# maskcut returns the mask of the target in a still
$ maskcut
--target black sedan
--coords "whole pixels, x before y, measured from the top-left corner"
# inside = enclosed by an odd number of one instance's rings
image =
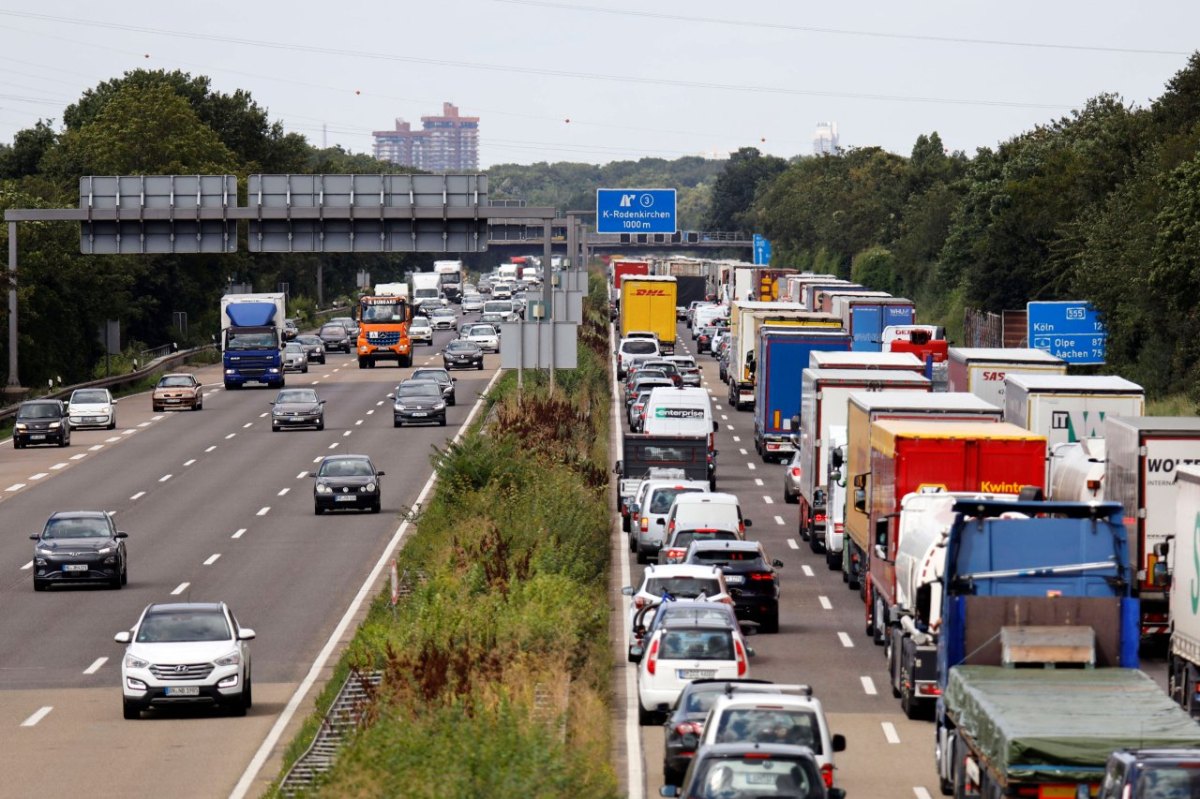
[[[444,367],[448,370],[454,368],[474,368],[481,371],[484,367],[484,354],[482,348],[474,342],[466,339],[458,339],[448,343],[443,352]]]
[[[393,412],[394,420],[394,427],[400,427],[405,423],[435,423],[446,426],[446,404],[439,384],[430,380],[406,380],[399,385],[396,392],[388,395],[394,402]]]
[[[307,335],[298,335],[295,340],[305,348],[310,363],[325,363],[325,348],[322,340],[319,336],[309,334]]]
[[[449,373],[448,369],[427,367],[415,369],[410,378],[415,381],[428,380],[436,382],[441,388],[443,397],[449,407],[456,405],[455,379]]]
[[[102,583],[117,589],[127,583],[127,554],[124,540],[128,534],[116,529],[110,515],[103,511],[55,512],[47,521],[42,532],[29,537],[35,542],[33,581],[34,591],[43,591],[51,585],[73,583]]]
[[[61,447],[69,446],[71,432],[67,407],[62,401],[51,399],[26,401],[20,404],[14,423],[13,434],[13,448],[23,448],[32,444],[55,444]]]
[[[277,433],[284,427],[313,427],[319,431],[324,429],[324,409],[325,401],[319,398],[315,390],[308,388],[281,389],[272,403],[271,415],[272,431]]]
[[[318,336],[322,341],[327,351],[338,350],[348,354],[351,350],[352,344],[350,335],[346,328],[339,324],[326,324],[319,329]]]
[[[321,462],[314,476],[314,500],[315,514],[320,515],[327,511],[343,508],[366,509],[375,514],[380,511],[380,477],[384,476],[384,471],[377,470],[368,456],[347,454],[326,456]]]
[[[729,593],[733,597],[737,618],[759,622],[760,632],[777,633],[779,629],[779,582],[776,570],[783,567],[782,561],[768,559],[759,542],[731,540],[697,539],[689,547],[684,563],[719,567],[724,573]]]

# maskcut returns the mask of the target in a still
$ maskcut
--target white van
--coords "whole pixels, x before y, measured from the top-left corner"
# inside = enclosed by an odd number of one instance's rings
[[[752,522],[743,516],[737,496],[729,493],[699,493],[692,495],[681,494],[676,497],[665,519],[664,538],[668,539],[677,530],[711,529],[724,530],[736,533],[740,538],[744,538],[746,528],[752,526]]]
[[[724,305],[698,305],[693,313],[693,323],[691,328],[693,341],[697,338],[699,334],[700,328],[716,325],[716,320],[728,320],[729,315],[728,310]]]
[[[660,387],[652,390],[646,403],[644,432],[653,435],[688,436],[704,436],[710,438],[710,450],[712,446],[711,436],[715,431],[710,397],[706,389],[695,387]]]

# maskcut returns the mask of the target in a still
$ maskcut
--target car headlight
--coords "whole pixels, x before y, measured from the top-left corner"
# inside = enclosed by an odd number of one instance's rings
[[[48,426],[49,429],[56,429],[60,427],[62,423],[58,422],[51,422]]]
[[[236,374],[236,370],[232,369],[226,369],[225,372],[226,375],[231,375]]]
[[[273,367],[268,370],[268,372],[274,374],[279,372],[279,369]]]
[[[240,664],[241,660],[239,651],[234,651],[227,655],[217,659],[213,662],[218,666],[231,666]]]
[[[136,669],[144,669],[149,666],[149,662],[130,654],[126,654],[124,661],[125,668]]]
[[[446,406],[444,402],[438,402],[433,405],[432,409],[436,411],[445,409]]]
[[[364,485],[364,491],[368,493],[372,493],[376,491],[378,487],[376,483],[372,482]]]
[[[24,423],[16,423],[14,426],[14,430],[23,431],[27,429],[27,425]]]
[[[332,489],[327,485],[323,483],[316,483],[316,493],[332,493]]]
[[[109,547],[105,547],[97,551],[97,556],[105,556],[115,553],[115,548],[110,546]]]

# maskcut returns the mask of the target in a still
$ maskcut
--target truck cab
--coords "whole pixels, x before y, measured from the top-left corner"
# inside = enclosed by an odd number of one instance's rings
[[[232,390],[249,383],[263,383],[272,387],[283,387],[285,383],[282,354],[282,334],[284,323],[284,295],[280,294],[228,295],[222,298],[222,356],[224,388]]]
[[[1200,795],[1200,749],[1137,749],[1115,751],[1110,755],[1097,799],[1149,799],[1182,797],[1186,799]]]

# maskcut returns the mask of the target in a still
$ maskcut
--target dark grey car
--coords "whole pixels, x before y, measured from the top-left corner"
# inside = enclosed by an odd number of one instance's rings
[[[437,383],[441,388],[443,397],[446,401],[447,405],[452,406],[456,405],[456,396],[455,387],[456,379],[452,377],[447,369],[427,367],[415,369],[409,380],[431,380]]]
[[[430,380],[406,380],[398,386],[396,392],[388,395],[394,402],[393,412],[394,420],[394,427],[400,427],[405,423],[436,423],[442,426],[446,426],[446,403],[439,384]]]
[[[325,348],[322,340],[318,335],[300,335],[296,337],[295,341],[304,347],[310,363],[325,363]]]
[[[484,367],[484,354],[482,348],[476,343],[467,339],[458,339],[448,343],[442,352],[445,369],[458,368],[474,368],[481,371]]]
[[[318,335],[322,341],[327,351],[338,350],[348,354],[352,347],[351,338],[346,328],[339,324],[325,324],[319,331]]]
[[[277,432],[284,427],[313,427],[319,431],[324,429],[324,409],[325,401],[319,398],[315,390],[308,388],[281,389],[272,403],[271,419],[272,431]]]
[[[103,511],[55,512],[47,521],[41,533],[29,535],[35,543],[33,566],[33,583],[35,591],[42,591],[52,585],[92,583],[99,582],[118,589],[127,582],[127,554],[124,540],[128,534],[117,530],[110,515]]]
[[[31,444],[55,444],[61,447],[69,446],[70,440],[70,424],[66,406],[61,400],[32,400],[21,403],[14,421],[13,440],[14,448],[23,448]]]
[[[342,508],[355,508],[366,509],[373,513],[380,512],[381,495],[379,480],[385,473],[381,470],[377,470],[368,456],[348,454],[324,457],[314,475],[314,500],[315,512],[318,516],[326,511]]]

